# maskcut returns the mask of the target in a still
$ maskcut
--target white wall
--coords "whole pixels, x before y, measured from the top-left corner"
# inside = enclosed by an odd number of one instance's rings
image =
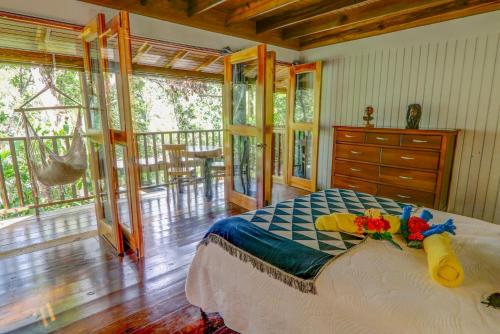
[[[411,103],[420,103],[424,109],[420,128],[456,128],[461,130],[457,144],[449,201],[449,211],[500,223],[500,11],[361,40],[330,46],[302,53],[306,60],[324,59],[319,174],[320,187],[329,186],[331,166],[332,125],[361,125],[364,108],[368,105],[374,105],[376,126],[404,127],[406,106]]]
[[[256,42],[221,34],[202,30],[168,22],[147,17],[132,14],[130,15],[131,25],[131,31],[133,35],[173,42],[216,49],[221,49],[229,45],[233,50],[237,50],[256,45]],[[84,25],[99,13],[104,13],[108,19],[115,15],[116,10],[81,2],[74,0],[0,0],[0,10],[10,12],[43,18],[56,20],[74,24]],[[268,48],[277,52],[277,59],[284,61],[289,62],[299,59],[300,55],[298,51],[272,46]]]

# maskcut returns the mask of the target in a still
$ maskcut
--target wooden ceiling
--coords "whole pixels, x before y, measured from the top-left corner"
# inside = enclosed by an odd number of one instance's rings
[[[133,13],[189,26],[298,50],[303,50],[410,28],[486,12],[500,9],[500,0],[79,0],[85,2],[112,8],[126,10]]]
[[[62,24],[57,22],[42,20],[35,21],[29,18],[13,14],[0,12],[0,61],[15,63],[30,63],[38,65],[52,65],[54,59],[56,66],[83,70],[81,34],[82,27]],[[203,79],[223,81],[223,61],[224,53],[220,50],[202,48],[132,36],[131,40],[132,52],[132,60],[134,73],[163,75],[180,78]],[[277,62],[276,71],[276,84],[278,89],[286,89],[288,82],[288,69],[290,64],[282,62]]]

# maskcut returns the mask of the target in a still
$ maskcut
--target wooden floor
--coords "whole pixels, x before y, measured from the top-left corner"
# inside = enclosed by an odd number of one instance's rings
[[[211,315],[208,320],[202,318],[199,309],[189,304],[185,298],[184,287],[187,271],[199,241],[212,223],[219,219],[243,212],[242,208],[224,202],[223,188],[220,184],[214,192],[214,199],[208,203],[205,199],[201,187],[196,195],[193,191],[178,196],[166,196],[166,191],[153,193],[143,196],[142,205],[146,258],[139,260],[132,255],[117,258],[106,244],[96,236],[25,254],[0,259],[0,332],[27,333],[43,333],[57,331],[71,333],[101,332],[106,333],[148,333],[152,332],[169,333],[229,333],[216,315]],[[95,223],[94,208],[90,207],[42,217],[42,223],[47,226],[68,226],[84,222]],[[304,191],[277,185],[273,192],[279,200],[303,195]]]

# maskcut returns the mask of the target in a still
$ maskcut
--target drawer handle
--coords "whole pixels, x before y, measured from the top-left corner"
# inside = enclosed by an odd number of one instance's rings
[[[374,139],[381,141],[387,141],[388,139],[389,138],[381,137],[377,137]]]
[[[359,188],[360,187],[350,184],[348,184],[348,187],[355,189]]]
[[[357,136],[347,134],[343,135],[346,137],[344,138],[354,138]]]
[[[360,172],[361,170],[356,168],[352,168],[351,166],[350,170],[356,172]]]
[[[413,197],[405,195],[397,194],[396,196],[400,198],[409,199],[410,199]]]
[[[351,154],[357,154],[355,155],[360,154],[362,153],[362,152],[351,150],[351,152],[350,150]]]
[[[399,176],[399,178],[406,180],[412,180],[413,178],[414,177],[406,176]]]
[[[415,158],[414,157],[402,156],[401,155],[401,159],[406,160],[414,160]]]
[[[427,140],[423,140],[413,139],[412,142],[417,143],[428,143],[428,141]]]

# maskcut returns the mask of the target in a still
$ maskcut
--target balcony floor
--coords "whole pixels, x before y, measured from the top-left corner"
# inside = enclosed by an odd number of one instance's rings
[[[220,181],[214,192],[213,200],[208,203],[203,196],[203,188],[176,196],[167,196],[165,190],[144,194],[141,201],[143,218],[145,249],[145,259],[137,260],[132,254],[116,258],[108,245],[95,235],[86,238],[23,254],[0,258],[0,332],[31,333],[42,333],[60,330],[72,333],[96,331],[109,333],[124,332],[145,332],[188,333],[193,324],[199,324],[208,333],[230,333],[217,318],[211,318],[208,322],[202,319],[198,309],[187,302],[184,293],[184,284],[188,268],[199,241],[212,223],[218,219],[243,212],[243,208],[225,203],[222,183]],[[30,241],[53,237],[60,237],[67,227],[75,231],[95,232],[95,219],[93,204],[81,207],[56,211],[42,216],[39,220],[33,218],[12,224],[6,229],[11,231],[0,235],[2,242],[8,242],[8,238],[26,244]],[[276,185],[272,194],[276,201],[304,194],[302,190]]]

